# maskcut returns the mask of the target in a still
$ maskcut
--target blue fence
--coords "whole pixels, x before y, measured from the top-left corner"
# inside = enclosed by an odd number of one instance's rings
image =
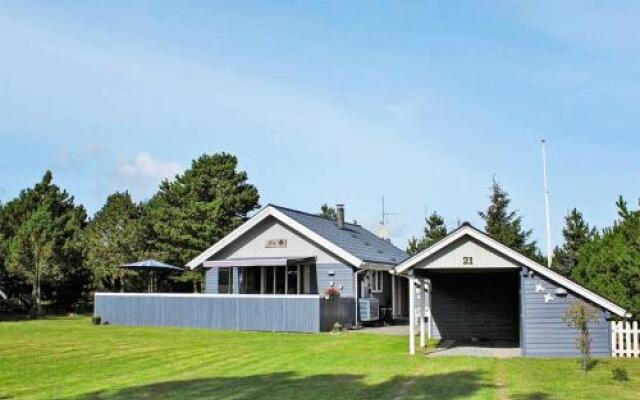
[[[333,322],[349,323],[352,318],[353,299],[345,298],[338,301],[327,301],[316,295],[254,295],[168,294],[116,293],[96,293],[94,315],[101,317],[104,323],[139,326],[164,326],[256,331],[314,332],[330,329]]]

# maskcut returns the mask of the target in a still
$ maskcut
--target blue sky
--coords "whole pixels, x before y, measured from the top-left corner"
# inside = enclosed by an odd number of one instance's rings
[[[421,232],[425,210],[442,213],[451,227],[463,219],[482,226],[476,212],[487,205],[488,190],[494,173],[513,198],[513,203],[541,241],[544,230],[540,136],[548,138],[553,238],[558,243],[564,214],[573,206],[580,208],[591,223],[605,227],[616,217],[614,202],[621,193],[635,206],[639,188],[640,68],[640,4],[632,2],[354,2],[159,2],[46,2],[2,1],[0,7],[0,199],[5,201],[39,179],[45,169],[53,169],[55,180],[94,213],[111,191],[128,190],[140,201],[154,192],[160,180],[184,169],[198,154],[226,151],[236,154],[261,194],[262,205],[270,202],[315,212],[322,203],[347,203],[347,217],[374,229],[379,219],[381,195],[386,197],[394,241],[403,247],[408,237]]]

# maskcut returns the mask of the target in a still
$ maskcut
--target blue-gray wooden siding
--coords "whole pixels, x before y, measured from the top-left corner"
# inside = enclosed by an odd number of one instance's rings
[[[353,298],[348,297],[346,298],[336,298],[328,300],[321,299],[320,316],[320,327],[321,331],[327,331],[332,330],[335,323],[338,322],[344,327],[350,326],[354,324],[355,304]]]
[[[578,297],[570,292],[565,296],[559,296],[554,293],[558,286],[547,279],[536,273],[532,278],[525,272],[522,278],[522,335],[521,333],[523,355],[544,357],[545,356],[580,356],[579,351],[576,346],[576,341],[578,334],[576,330],[568,327],[562,319],[568,305]],[[599,307],[594,306],[598,311],[598,322],[590,324],[590,331],[592,338],[592,354],[596,356],[611,356],[610,325],[606,318],[606,312]],[[549,293],[555,298],[550,302],[545,304],[544,293]],[[536,284],[542,284],[546,291],[536,293]]]
[[[219,280],[219,267],[214,267],[205,269],[205,288],[204,292],[208,294],[219,294],[219,288],[218,284]]]
[[[143,326],[164,326],[263,331],[316,332],[321,331],[321,297],[300,297],[294,296],[266,297],[216,297],[204,295],[166,296],[149,294],[145,295],[129,295],[125,294],[109,295],[96,294],[94,314],[102,317],[102,321],[112,324]]]
[[[353,298],[341,298],[326,300],[320,297],[279,296],[221,297],[202,295],[174,295],[168,296],[149,294],[97,294],[95,300],[94,315],[100,315],[103,321],[113,324],[140,326],[164,326],[263,331],[310,332],[329,331],[337,321],[344,326],[352,324],[355,311]]]
[[[431,289],[430,298],[432,321],[432,336],[437,339],[444,339],[467,340],[473,337],[492,339],[512,340],[517,343],[519,326],[519,275],[517,270],[505,273],[487,273],[479,272],[471,274],[434,274],[431,278]]]
[[[321,263],[323,264],[316,264],[317,287],[320,294],[324,293],[325,290],[331,286],[330,284],[333,280],[334,287],[340,289],[342,297],[354,297],[354,291],[353,287],[354,283],[354,270],[342,263]]]

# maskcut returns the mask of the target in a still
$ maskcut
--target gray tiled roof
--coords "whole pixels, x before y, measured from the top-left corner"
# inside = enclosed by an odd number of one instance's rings
[[[365,229],[361,226],[345,222],[345,229],[339,229],[335,221],[321,216],[274,205],[271,205],[299,223],[356,257],[366,262],[391,264],[395,265],[403,261],[409,257],[406,253],[389,242],[381,239],[371,232]]]

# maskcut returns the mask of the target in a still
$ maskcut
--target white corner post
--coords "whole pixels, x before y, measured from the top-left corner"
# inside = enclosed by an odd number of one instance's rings
[[[409,315],[409,353],[414,356],[415,353],[415,282],[415,278],[411,277],[409,279]]]
[[[392,312],[392,316],[394,319],[397,315],[396,304],[396,276],[395,274],[391,274],[391,292]]]
[[[431,303],[432,305],[431,298],[431,283],[430,279],[426,286],[428,290],[427,296],[428,294],[429,298],[429,305],[427,317],[428,317],[427,333],[427,337],[428,339],[432,339],[432,324]],[[426,298],[425,296],[425,300],[426,302]]]
[[[354,272],[354,295],[355,305],[354,326],[358,326],[358,320],[359,314],[358,316],[359,308],[359,285],[358,276],[360,273],[366,271],[364,270],[359,270]]]
[[[426,295],[426,291],[425,282],[422,278],[419,285],[420,289],[420,305],[419,303],[420,311],[420,347],[424,349],[426,345],[425,334],[425,321]]]

